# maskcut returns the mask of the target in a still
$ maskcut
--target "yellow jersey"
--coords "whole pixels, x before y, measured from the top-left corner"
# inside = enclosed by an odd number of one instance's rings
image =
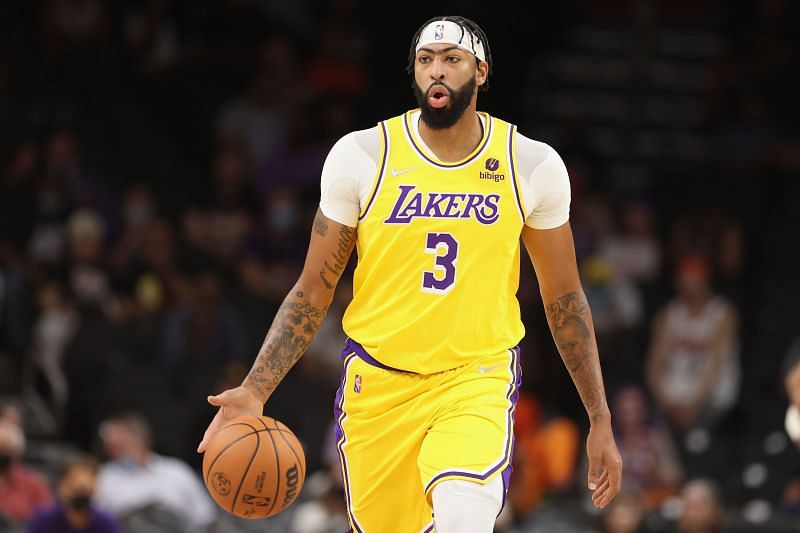
[[[378,123],[382,138],[380,165],[366,203],[362,206],[357,228],[357,263],[353,280],[354,296],[343,317],[343,330],[382,366],[426,375],[455,368],[517,345],[524,333],[517,296],[520,262],[520,238],[526,211],[515,171],[515,126],[480,112],[484,129],[482,139],[473,152],[458,162],[442,162],[427,148],[410,121],[414,110]]]

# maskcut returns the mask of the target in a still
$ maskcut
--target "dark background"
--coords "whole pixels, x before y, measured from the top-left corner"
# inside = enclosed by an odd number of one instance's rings
[[[203,398],[239,380],[249,365],[280,301],[299,273],[318,196],[319,170],[334,140],[415,106],[406,68],[409,42],[419,23],[434,15],[458,13],[478,21],[488,35],[494,59],[489,92],[480,94],[478,107],[519,126],[520,133],[553,145],[568,165],[573,189],[572,222],[580,265],[595,257],[607,238],[624,234],[624,214],[635,207],[645,211],[661,255],[656,274],[634,287],[644,310],[634,324],[598,335],[609,394],[628,383],[641,383],[653,315],[673,294],[676,262],[688,252],[704,254],[712,268],[714,290],[728,298],[739,311],[742,381],[738,399],[706,457],[687,458],[687,477],[711,476],[722,484],[727,508],[739,510],[756,498],[778,507],[785,485],[798,470],[797,450],[790,446],[765,456],[763,439],[782,432],[786,400],[782,387],[782,364],[797,328],[800,207],[798,113],[798,4],[788,1],[669,1],[453,2],[392,5],[354,0],[293,2],[234,0],[213,2],[56,0],[49,2],[7,1],[0,3],[0,313],[0,393],[24,406],[30,440],[98,452],[95,429],[104,416],[121,408],[137,408],[152,418],[158,450],[200,465],[193,449],[212,413]],[[549,336],[531,267],[524,261],[520,295],[528,333],[523,345],[526,390],[539,397],[546,413],[569,417],[585,432],[583,409]],[[337,383],[336,373],[315,357],[295,368],[268,405],[267,413],[288,423],[306,442],[311,470],[324,467],[323,440]],[[72,312],[75,330],[60,341],[49,338],[69,391],[60,402],[35,356],[38,320],[50,309]],[[70,246],[70,220],[88,210],[103,229],[99,245],[83,258]],[[768,480],[756,488],[743,485],[742,470],[755,461],[768,464]],[[139,226],[133,196],[150,207]],[[340,347],[332,343],[321,350],[334,360]],[[85,274],[89,289],[75,281]]]

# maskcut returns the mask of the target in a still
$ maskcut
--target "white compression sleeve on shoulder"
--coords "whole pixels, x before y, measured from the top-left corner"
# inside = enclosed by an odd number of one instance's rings
[[[504,484],[501,476],[496,476],[493,480],[484,485],[474,482],[462,480],[450,480],[444,481],[434,487],[432,495],[434,514],[435,532],[440,533],[492,533],[496,518],[500,511],[503,503]]]

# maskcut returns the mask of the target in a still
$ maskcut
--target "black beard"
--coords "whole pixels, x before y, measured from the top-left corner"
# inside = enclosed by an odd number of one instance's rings
[[[476,79],[473,77],[460,88],[456,90],[445,84],[438,82],[430,86],[441,85],[447,89],[449,93],[449,103],[442,108],[434,108],[430,106],[428,102],[427,93],[423,91],[415,81],[412,83],[414,94],[421,112],[421,118],[428,127],[434,130],[450,128],[458,122],[464,114],[470,103],[476,88]]]

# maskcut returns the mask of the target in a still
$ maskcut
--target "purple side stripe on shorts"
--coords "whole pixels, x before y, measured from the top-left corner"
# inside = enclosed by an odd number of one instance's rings
[[[502,477],[504,486],[503,499],[500,510],[501,512],[504,507],[506,502],[507,493],[510,485],[510,479],[513,469],[513,460],[516,441],[514,433],[514,420],[515,412],[522,380],[521,351],[518,345],[511,350],[516,352],[515,363],[516,368],[514,389],[510,399],[512,404],[512,408],[510,416],[511,424],[511,449],[509,461],[507,466],[502,473]]]
[[[356,533],[363,533],[359,526],[355,517],[352,511],[347,461],[343,448],[346,441],[346,437],[344,433],[343,422],[346,417],[344,410],[344,391],[345,391],[347,371],[350,364],[357,356],[354,352],[345,350],[342,354],[342,358],[344,361],[340,386],[336,394],[334,406],[334,416],[336,423],[334,430],[336,439],[336,444],[340,459],[342,469],[345,488],[345,495],[348,515],[350,523]]]
[[[349,338],[348,338],[341,356],[343,359],[347,354],[354,353],[365,362],[372,366],[386,370],[401,372],[408,374],[414,374],[411,372],[395,368],[385,365],[374,358],[357,342]]]
[[[441,472],[430,481],[425,488],[425,494],[440,479],[447,477],[455,476],[480,480],[486,480],[506,464],[502,475],[505,488],[507,490],[511,472],[514,443],[514,415],[519,394],[519,388],[521,384],[521,366],[519,360],[520,351],[518,346],[508,350],[512,356],[509,370],[512,374],[512,379],[506,396],[509,403],[507,420],[506,443],[503,456],[499,462],[482,474],[453,470]]]

